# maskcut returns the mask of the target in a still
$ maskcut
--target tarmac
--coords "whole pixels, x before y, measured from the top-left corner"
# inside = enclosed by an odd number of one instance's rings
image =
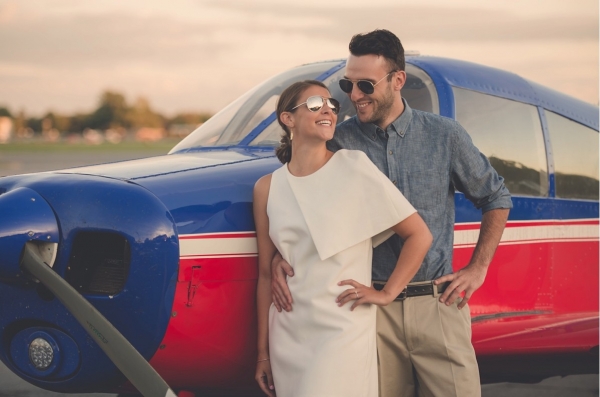
[[[597,373],[593,375],[573,375],[562,378],[558,377],[549,378],[535,384],[506,383],[488,384],[482,386],[482,397],[537,397],[541,396],[548,397],[590,397],[599,395],[599,377]],[[116,397],[116,394],[97,393],[89,394],[65,394],[46,391],[38,388],[27,383],[8,370],[4,365],[0,362],[0,397]]]

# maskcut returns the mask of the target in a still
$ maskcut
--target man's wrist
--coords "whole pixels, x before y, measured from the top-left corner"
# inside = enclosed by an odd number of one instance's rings
[[[482,260],[474,260],[472,259],[467,266],[468,267],[473,268],[484,271],[483,270],[487,271],[488,268],[490,263]]]

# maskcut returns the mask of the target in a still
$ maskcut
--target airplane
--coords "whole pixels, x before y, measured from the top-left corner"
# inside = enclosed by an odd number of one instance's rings
[[[252,188],[257,179],[281,166],[274,154],[281,132],[274,111],[279,93],[293,82],[306,79],[322,80],[341,103],[340,122],[354,115],[354,108],[337,83],[345,71],[345,59],[305,64],[272,77],[237,99],[176,145],[166,156],[0,178],[0,359],[9,369],[29,383],[48,390],[67,393],[104,392],[151,395],[208,396],[243,396],[262,395],[255,384],[257,247],[252,214]],[[414,54],[407,56],[407,82],[401,93],[411,107],[458,120],[506,182],[514,206],[485,282],[470,300],[473,340],[483,382],[512,381],[535,381],[554,375],[598,373],[599,186],[598,167],[598,108],[503,70],[458,60]],[[453,265],[456,270],[467,263],[477,239],[482,214],[457,190]]]

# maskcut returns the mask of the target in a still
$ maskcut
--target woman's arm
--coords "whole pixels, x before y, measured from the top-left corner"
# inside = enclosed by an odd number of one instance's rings
[[[267,204],[269,191],[271,180],[270,174],[259,179],[255,185],[253,199],[253,211],[257,237],[258,257],[259,275],[258,273],[257,296],[258,338],[258,352],[256,373],[255,378],[261,388],[268,396],[273,397],[275,396],[269,356],[268,335],[268,320],[269,308],[272,302],[271,287],[271,261],[276,251],[276,249],[269,235],[269,221],[267,213]]]
[[[337,297],[338,306],[342,306],[349,301],[354,300],[351,310],[363,303],[372,303],[380,306],[384,306],[392,302],[400,293],[415,275],[431,245],[433,238],[426,224],[418,214],[414,213],[393,227],[392,230],[396,233],[405,241],[394,270],[387,282],[383,290],[379,291],[370,286],[363,285],[353,280],[343,280],[338,285],[349,285],[355,288],[346,290]]]
[[[433,237],[428,227],[417,212],[402,221],[391,229],[405,241],[395,268],[382,291],[388,295],[389,303],[395,299],[415,275],[420,267],[433,241]]]

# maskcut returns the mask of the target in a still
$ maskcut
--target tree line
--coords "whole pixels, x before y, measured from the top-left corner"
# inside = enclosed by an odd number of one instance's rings
[[[127,103],[125,96],[120,93],[112,91],[106,91],[101,94],[97,108],[89,113],[70,115],[59,114],[51,111],[40,117],[27,117],[24,111],[13,114],[7,107],[0,107],[0,116],[6,116],[13,119],[15,131],[28,130],[36,132],[40,132],[51,129],[55,129],[61,132],[72,133],[80,133],[88,129],[102,130],[113,129],[135,129],[144,127],[168,129],[172,126],[177,124],[198,125],[209,119],[211,114],[203,112],[197,113],[191,112],[181,113],[169,118],[152,109],[148,100],[142,97],[138,98],[131,104]]]

